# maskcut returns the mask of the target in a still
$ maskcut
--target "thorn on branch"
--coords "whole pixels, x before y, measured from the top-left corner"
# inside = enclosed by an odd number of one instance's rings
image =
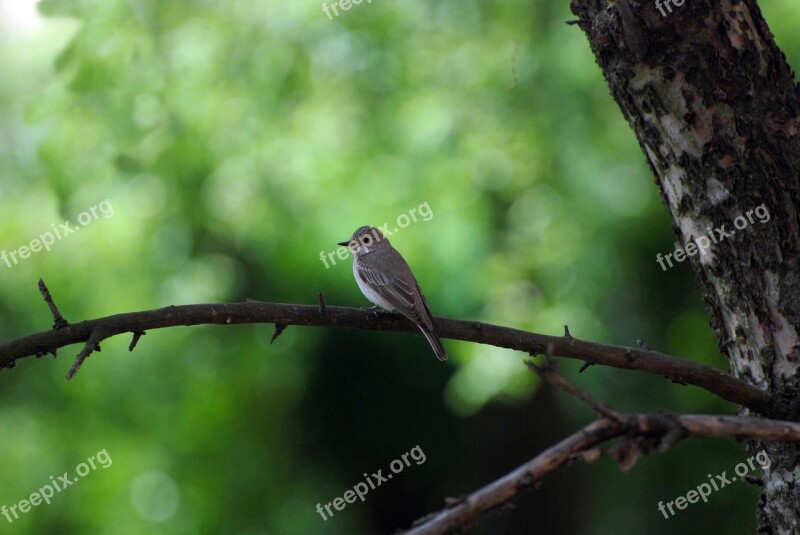
[[[319,307],[319,313],[321,314],[325,314],[326,312],[326,306],[322,292],[318,292],[317,297],[318,297]]]
[[[275,330],[272,337],[270,341],[270,345],[280,336],[286,327],[286,325],[277,323],[275,325]]]
[[[614,409],[593,398],[589,393],[579,387],[568,382],[566,379],[556,372],[552,363],[548,360],[544,366],[540,366],[531,361],[526,361],[525,364],[547,382],[576,397],[588,405],[599,414],[612,420],[624,426],[628,426],[626,417]]]
[[[640,458],[648,453],[646,446],[638,440],[638,437],[630,437],[624,436],[608,450],[609,455],[615,460],[620,469],[624,472],[629,472]]]
[[[63,317],[54,302],[49,291],[44,282],[40,277],[38,283],[38,287],[50,309],[54,320],[53,330],[58,330],[69,326],[69,324]]]
[[[686,437],[686,431],[676,422],[675,426],[665,433],[657,445],[657,450],[662,453],[668,450],[672,446],[681,440]]]
[[[662,413],[667,429],[657,444],[657,451],[662,453],[687,436],[688,436],[688,432],[681,424],[675,415],[667,412]]]
[[[638,345],[640,349],[647,350],[649,350],[650,349],[643,340],[637,339],[637,345]]]
[[[582,459],[588,464],[593,462],[599,459],[602,455],[602,450],[599,446],[589,449],[580,451],[577,455]]]
[[[516,511],[517,507],[513,502],[507,501],[509,502],[505,502],[500,508],[500,511],[505,512],[512,512]]]
[[[132,352],[136,346],[139,340],[142,336],[146,334],[146,332],[142,331],[138,331],[133,333],[133,334],[132,340],[129,346],[129,352]]]
[[[687,437],[689,433],[674,414],[666,412],[660,412],[655,415],[640,415],[632,417],[631,427],[638,429],[639,435],[629,435],[625,437],[609,449],[608,453],[617,463],[621,470],[625,472],[629,471],[641,457],[649,454],[653,451],[663,453],[675,444]]]
[[[447,495],[444,499],[445,505],[449,508],[459,504],[463,502],[464,501],[464,497],[462,496],[457,498],[453,497],[447,497]]]
[[[582,373],[591,366],[595,364],[586,360],[579,370],[579,373]]]
[[[78,355],[70,370],[64,379],[69,380],[74,377],[82,365],[85,359],[89,357],[93,351],[101,352],[101,349],[99,343],[105,337],[100,327],[92,332],[84,347]]]
[[[569,330],[568,325],[564,325],[564,337],[567,338],[573,338]]]

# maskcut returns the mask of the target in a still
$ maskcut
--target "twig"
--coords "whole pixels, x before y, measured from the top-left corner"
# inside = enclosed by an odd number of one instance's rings
[[[544,380],[567,393],[576,397],[588,405],[602,417],[606,417],[616,421],[623,425],[626,423],[623,415],[614,409],[593,398],[588,392],[569,382],[562,376],[555,371],[552,361],[548,360],[542,367],[531,361],[524,362],[529,368],[540,376]]]
[[[58,330],[68,326],[69,324],[63,317],[53,300],[49,291],[42,278],[39,278],[38,285],[39,289],[50,309],[54,320],[53,330]]]
[[[286,325],[278,323],[276,323],[275,326],[275,330],[272,337],[270,341],[270,345],[281,335],[284,330],[286,326]]]
[[[427,515],[404,535],[437,535],[452,532],[472,523],[478,516],[499,508],[521,491],[577,457],[592,460],[597,458],[596,449],[600,444],[621,436],[643,439],[653,438],[658,439],[673,431],[677,425],[688,437],[724,437],[786,442],[800,442],[800,423],[748,417],[703,415],[669,415],[657,413],[624,415],[625,426],[612,418],[602,418],[592,423],[541,453],[528,462],[439,512]],[[642,455],[643,451],[632,451],[638,446],[636,442],[630,441],[625,445],[627,454]],[[635,458],[623,459],[628,463],[635,462]],[[617,458],[623,470],[622,458]]]
[[[133,333],[132,341],[131,342],[129,346],[129,352],[132,352],[136,346],[139,340],[142,336],[146,334],[146,332],[142,331],[138,331]]]
[[[92,332],[89,338],[86,342],[83,348],[77,356],[71,368],[65,378],[65,380],[69,380],[74,377],[82,365],[85,359],[89,357],[93,351],[101,352],[99,342],[106,338],[104,326],[100,325],[94,330]]]
[[[570,461],[574,456],[620,434],[619,424],[609,419],[602,419],[592,423],[536,456],[532,460],[486,486],[474,492],[458,503],[428,517],[424,522],[406,531],[404,535],[426,535],[443,534],[457,529],[472,521],[476,517],[500,506],[518,493],[521,488],[529,487],[532,483],[541,480],[544,476]]]

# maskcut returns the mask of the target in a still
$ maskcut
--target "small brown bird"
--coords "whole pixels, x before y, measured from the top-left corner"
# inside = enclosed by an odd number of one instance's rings
[[[362,226],[355,231],[349,240],[338,244],[347,247],[354,256],[353,271],[357,284],[368,300],[388,311],[398,312],[416,324],[428,341],[438,358],[443,361],[447,359],[447,355],[439,337],[433,318],[423,294],[408,264],[398,251],[393,248],[387,238],[376,228],[369,226]]]

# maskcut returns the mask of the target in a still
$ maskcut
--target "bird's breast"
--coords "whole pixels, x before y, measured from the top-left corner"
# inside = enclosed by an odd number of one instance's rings
[[[394,311],[395,307],[384,298],[373,286],[362,279],[357,266],[356,262],[352,265],[354,266],[353,270],[356,281],[360,289],[367,299],[374,304],[379,306],[385,310],[390,311]]]

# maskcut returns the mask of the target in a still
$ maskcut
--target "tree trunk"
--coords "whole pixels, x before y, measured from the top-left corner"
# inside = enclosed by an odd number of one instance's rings
[[[680,0],[635,3],[631,0],[572,0],[572,7],[618,104],[634,131],[656,177],[664,202],[668,206],[683,254],[668,250],[658,261],[664,270],[681,261],[691,262],[722,352],[728,357],[732,374],[786,400],[789,419],[797,419],[800,354],[797,329],[800,324],[800,273],[798,269],[800,146],[800,96],[791,70],[774,41],[755,0],[688,0],[676,5]],[[766,533],[800,533],[800,468],[796,465],[800,448],[791,444],[758,444],[769,454],[771,465],[764,473],[764,489],[758,508],[759,531]]]

